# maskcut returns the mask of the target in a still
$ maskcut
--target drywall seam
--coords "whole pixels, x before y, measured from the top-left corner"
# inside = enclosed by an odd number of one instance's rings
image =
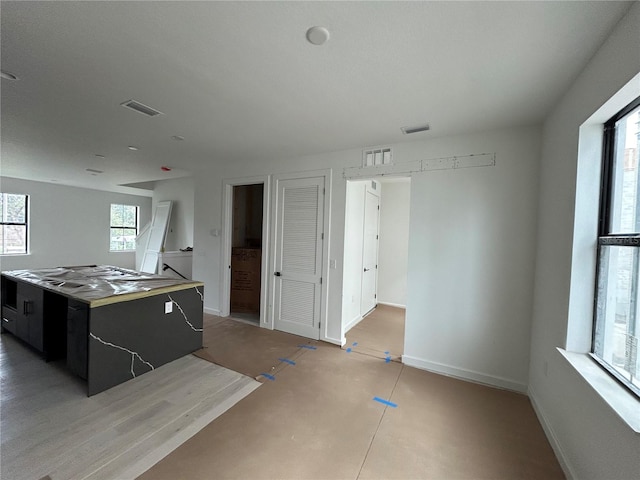
[[[489,375],[470,370],[430,361],[408,355],[402,355],[402,362],[409,366],[436,373],[454,377],[465,380],[483,384],[520,393],[527,393],[527,385],[522,383],[496,376]]]

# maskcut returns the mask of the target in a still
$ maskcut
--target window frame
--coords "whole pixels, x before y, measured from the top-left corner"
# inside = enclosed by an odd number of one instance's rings
[[[596,256],[596,270],[591,345],[589,355],[608,373],[623,386],[640,398],[640,388],[629,381],[607,362],[596,354],[596,342],[598,315],[599,288],[601,272],[601,260],[604,254],[602,246],[619,246],[637,248],[640,256],[640,231],[631,233],[611,233],[613,220],[612,213],[614,188],[613,184],[616,159],[616,123],[627,115],[640,107],[640,96],[615,114],[604,124],[603,137],[602,163],[599,208]],[[640,287],[640,270],[637,281]],[[640,161],[636,167],[640,168]]]
[[[5,222],[0,215],[0,228],[4,228],[4,226],[25,226],[25,248],[24,252],[14,253],[8,253],[4,252],[4,245],[1,245],[1,249],[0,256],[7,256],[28,255],[30,246],[29,226],[30,202],[30,194],[0,192],[3,197],[3,207],[6,203],[4,196],[9,195],[24,196],[25,202],[25,206],[24,223],[20,222]]]
[[[140,207],[139,205],[132,205],[120,203],[110,203],[109,212],[110,219],[109,222],[109,253],[122,253],[131,252],[135,251],[135,247],[132,249],[119,249],[115,250],[111,248],[111,241],[112,237],[111,232],[115,229],[135,229],[136,238],[139,233]],[[135,207],[135,226],[122,225],[118,226],[112,224],[113,220],[111,214],[113,206],[131,207]]]

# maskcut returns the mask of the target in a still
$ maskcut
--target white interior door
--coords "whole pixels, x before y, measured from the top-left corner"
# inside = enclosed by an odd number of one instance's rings
[[[158,258],[164,244],[169,223],[172,207],[172,201],[162,201],[157,204],[153,217],[147,243],[141,265],[140,271],[147,273],[156,273],[158,268]]]
[[[278,330],[319,340],[321,295],[324,210],[324,177],[305,178],[277,180],[277,186],[274,291],[274,326]]]
[[[363,262],[361,304],[361,315],[364,315],[376,306],[377,302],[377,279],[378,247],[379,223],[379,197],[367,188],[365,192],[363,248]]]

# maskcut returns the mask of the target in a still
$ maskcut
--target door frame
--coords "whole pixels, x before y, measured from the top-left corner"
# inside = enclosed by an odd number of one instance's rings
[[[361,276],[360,315],[360,321],[370,312],[377,307],[378,279],[379,242],[380,230],[380,215],[381,195],[380,190],[374,190],[371,185],[371,182],[376,182],[377,186],[381,186],[381,182],[376,179],[371,179],[365,184],[363,204],[363,233],[362,264],[363,268],[365,263],[364,258],[365,252],[364,243],[366,239],[365,233],[367,228],[367,195],[370,194],[377,198],[377,209],[376,214],[377,218],[376,229],[376,244],[375,273],[374,275],[375,279],[375,300],[373,308],[363,312],[362,306],[363,296],[362,292],[364,285],[364,272],[361,272]]]
[[[223,233],[221,255],[220,283],[221,287],[220,292],[220,316],[227,318],[230,314],[231,288],[231,259],[233,236],[232,226],[233,222],[233,188],[237,186],[259,184],[263,184],[262,241],[260,309],[260,319],[259,324],[261,328],[273,329],[273,323],[268,308],[269,277],[270,237],[270,190],[271,184],[269,175],[223,179]]]
[[[329,262],[330,230],[331,206],[332,169],[325,169],[297,172],[273,175],[271,179],[271,216],[270,243],[273,250],[269,255],[270,259],[269,268],[267,274],[269,278],[269,323],[274,329],[275,305],[275,282],[270,281],[276,270],[276,258],[275,251],[276,245],[278,196],[278,182],[282,180],[301,179],[315,177],[324,177],[324,209],[323,227],[324,237],[322,241],[322,258],[321,262],[322,270],[321,276],[322,280],[320,287],[321,294],[320,305],[320,340],[334,342],[327,335],[328,328],[327,323],[329,276]]]

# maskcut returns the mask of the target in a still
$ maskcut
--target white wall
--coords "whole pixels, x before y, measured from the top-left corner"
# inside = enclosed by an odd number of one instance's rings
[[[536,128],[523,128],[485,134],[432,140],[420,152],[415,151],[413,158],[435,158],[454,155],[458,152],[496,152],[496,166],[433,171],[412,176],[409,258],[404,362],[410,365],[521,391],[526,391],[529,361],[528,356],[535,254],[536,213],[540,131]]]
[[[166,180],[156,182],[153,192],[153,207],[154,211],[158,202],[169,200],[173,201],[171,218],[165,244],[165,251],[176,251],[189,246],[193,247],[194,225],[194,183],[193,178],[189,177]]]
[[[379,303],[384,303],[402,307],[406,305],[408,255],[411,179],[403,179],[391,182],[387,181],[382,182],[380,212],[380,221],[377,298]]]
[[[572,284],[572,247],[585,233],[574,229],[579,127],[597,110],[640,71],[640,4],[636,3],[622,20],[600,50],[562,98],[544,124],[540,182],[536,272],[531,349],[530,382],[529,393],[551,435],[568,474],[574,478],[613,479],[637,478],[640,471],[640,436],[622,422],[556,349],[572,343],[576,338],[567,338],[570,293],[574,300],[579,296],[578,283]],[[585,255],[581,262],[593,263],[593,255]],[[574,275],[579,276],[577,268],[581,258],[576,258]],[[591,249],[596,240],[592,236]]]
[[[150,220],[151,198],[147,197],[107,192],[11,178],[0,177],[0,190],[4,193],[21,193],[30,195],[29,233],[30,239],[30,255],[0,256],[0,269],[5,270],[47,268],[67,265],[100,264],[113,265],[128,268],[134,268],[134,253],[127,252],[115,253],[109,252],[110,203],[116,203],[140,206],[140,225],[142,226]]]
[[[509,387],[524,389],[527,382],[534,248],[539,129],[524,127],[482,134],[434,139],[394,145],[394,161],[401,162],[485,152],[497,153],[497,166],[421,173],[414,176],[411,188],[411,226],[412,242],[409,247],[409,288],[407,302],[407,338],[411,340],[406,353],[425,369],[444,364],[455,367],[461,376],[475,369],[482,374],[485,381],[503,384],[505,378]],[[220,309],[221,243],[222,236],[211,235],[213,230],[222,228],[222,179],[332,168],[332,188],[326,192],[330,197],[330,232],[324,232],[329,242],[329,258],[336,261],[336,269],[331,269],[324,285],[328,288],[327,319],[320,338],[340,344],[343,338],[342,307],[346,184],[342,169],[360,165],[363,151],[356,149],[285,160],[265,160],[259,164],[217,165],[195,177],[195,199],[194,277],[206,283],[205,308],[214,312]],[[457,234],[469,234],[472,240],[468,242]]]
[[[342,298],[343,306],[342,313],[343,329],[345,333],[362,319],[361,312],[361,305],[363,262],[364,220],[364,215],[366,188],[368,181],[348,181],[346,187],[345,223],[344,242],[344,254],[345,258],[343,272],[343,294]]]

